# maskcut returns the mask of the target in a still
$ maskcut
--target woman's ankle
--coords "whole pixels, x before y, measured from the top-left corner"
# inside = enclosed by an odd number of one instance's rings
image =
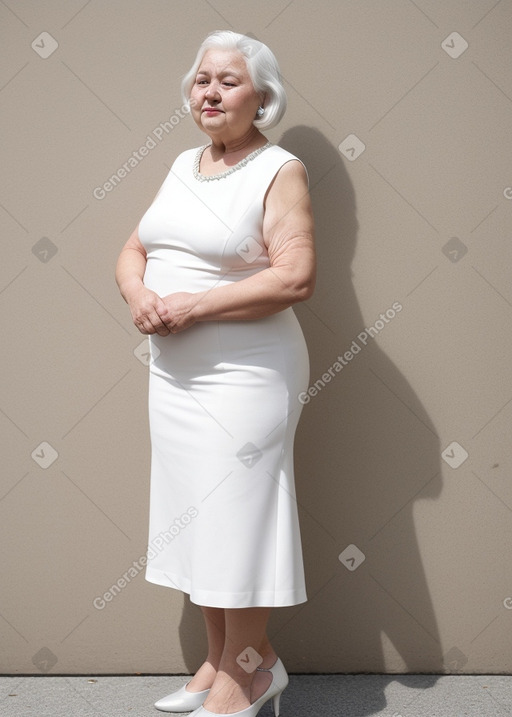
[[[260,649],[259,653],[262,660],[261,664],[259,665],[261,668],[268,669],[274,665],[278,658],[277,654],[270,643],[267,641]]]
[[[217,673],[217,669],[212,662],[207,658],[196,672],[187,685],[187,690],[191,692],[200,692],[211,688]]]

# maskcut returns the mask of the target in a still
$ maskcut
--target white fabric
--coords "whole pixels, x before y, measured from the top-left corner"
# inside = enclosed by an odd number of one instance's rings
[[[187,592],[194,603],[206,606],[232,608],[293,605],[306,601],[300,536],[293,473],[293,439],[302,406],[297,397],[308,386],[309,366],[306,343],[292,308],[258,320],[201,322],[173,336],[150,336],[152,356],[149,384],[149,410],[152,451],[149,541],[146,580]],[[279,169],[295,157],[274,144],[236,171],[215,181],[199,181],[191,171],[198,148],[183,152],[174,163],[156,199],[139,224],[139,236],[148,254],[144,284],[162,296],[178,291],[199,292],[239,280],[270,266],[262,238],[263,203],[266,191]]]

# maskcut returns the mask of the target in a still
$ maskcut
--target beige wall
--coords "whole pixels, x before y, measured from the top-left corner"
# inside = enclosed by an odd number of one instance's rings
[[[282,125],[267,135],[303,158],[309,167],[318,231],[319,275],[315,297],[296,309],[310,347],[313,388],[300,425],[296,452],[297,482],[309,594],[308,604],[274,612],[270,633],[290,672],[508,672],[512,669],[511,476],[512,185],[510,128],[512,123],[511,2],[407,0],[229,2],[37,1],[0,3],[3,60],[0,66],[3,136],[7,141],[2,161],[0,299],[3,333],[1,396],[2,478],[0,495],[1,591],[0,616],[1,671],[9,673],[193,672],[203,657],[204,642],[199,611],[178,593],[149,584],[133,564],[146,552],[149,452],[143,337],[135,330],[113,280],[116,256],[181,150],[206,142],[187,117],[181,119],[179,83],[206,31],[225,27],[253,34],[273,47],[281,63],[290,106]],[[154,143],[112,191],[98,190],[151,136]],[[132,567],[131,579],[112,601],[92,604]]]

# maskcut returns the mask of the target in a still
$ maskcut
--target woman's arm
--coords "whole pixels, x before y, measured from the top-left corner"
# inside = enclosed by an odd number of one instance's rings
[[[164,303],[158,295],[144,286],[143,279],[146,266],[146,252],[139,239],[137,226],[121,251],[116,266],[116,280],[122,296],[129,306],[135,326],[144,334],[157,334],[165,336],[171,332],[161,317],[166,316],[166,308]]]
[[[314,246],[314,225],[305,169],[299,161],[290,161],[283,166],[276,176],[267,193],[263,226],[263,235],[268,251],[271,266],[251,276],[224,286],[193,294],[183,293],[171,294],[163,298],[167,311],[162,317],[173,333],[183,330],[197,321],[258,319],[278,312],[311,296],[314,290],[316,266]]]

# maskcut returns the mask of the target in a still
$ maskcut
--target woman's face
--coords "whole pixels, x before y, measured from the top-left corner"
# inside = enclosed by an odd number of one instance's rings
[[[191,93],[191,113],[199,128],[212,137],[217,136],[232,140],[245,135],[250,129],[262,98],[255,90],[249,75],[243,55],[238,51],[210,49],[205,53],[199,67]]]

